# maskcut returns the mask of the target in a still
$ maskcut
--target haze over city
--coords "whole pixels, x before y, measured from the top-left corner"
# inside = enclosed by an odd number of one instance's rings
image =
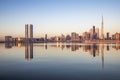
[[[0,12],[1,10],[0,17],[0,38],[4,37],[6,35],[11,35],[14,37],[24,37],[25,32],[24,28],[25,24],[33,24],[34,28],[34,37],[41,37],[45,35],[46,34],[48,34],[48,36],[66,34],[71,34],[71,32],[76,32],[80,34],[81,34],[84,32],[89,30],[93,25],[98,28],[101,29],[101,27],[102,15],[104,18],[104,35],[106,32],[110,32],[110,34],[117,32],[119,32],[119,29],[118,29],[120,25],[119,20],[120,22],[120,15],[119,17],[120,11],[120,4],[119,6],[120,1],[118,0],[0,0]]]

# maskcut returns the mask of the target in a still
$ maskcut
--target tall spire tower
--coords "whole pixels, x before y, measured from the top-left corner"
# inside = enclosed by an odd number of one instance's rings
[[[101,39],[104,39],[104,26],[103,17],[102,15],[102,19],[101,28]]]

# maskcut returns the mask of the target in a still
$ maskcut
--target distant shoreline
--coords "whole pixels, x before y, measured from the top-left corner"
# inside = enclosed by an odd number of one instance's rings
[[[39,43],[78,43],[91,44],[116,44],[116,43],[120,44],[120,40],[95,40],[91,41],[87,40],[85,41],[81,41],[83,42],[77,41],[72,41],[66,42],[68,41],[63,42],[59,41],[49,42],[36,42]],[[0,43],[20,43],[22,42],[10,42],[0,41]],[[21,43],[25,43],[26,42],[24,42]],[[32,43],[37,43],[35,42],[34,42]]]
[[[0,41],[0,43],[5,43],[5,41]]]
[[[86,41],[81,43],[85,43],[94,44],[94,43],[101,44],[109,44],[120,43],[120,40],[97,40],[93,41]]]

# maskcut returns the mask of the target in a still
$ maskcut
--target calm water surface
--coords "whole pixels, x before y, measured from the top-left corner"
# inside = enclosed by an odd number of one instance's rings
[[[45,43],[37,44],[11,44],[5,43],[7,44],[0,44],[0,80],[120,80],[120,44],[88,44],[70,43],[51,43],[43,44]]]

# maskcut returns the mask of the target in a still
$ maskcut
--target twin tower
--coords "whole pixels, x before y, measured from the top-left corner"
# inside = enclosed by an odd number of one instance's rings
[[[27,42],[33,42],[33,25],[31,24],[25,24],[25,38]]]

